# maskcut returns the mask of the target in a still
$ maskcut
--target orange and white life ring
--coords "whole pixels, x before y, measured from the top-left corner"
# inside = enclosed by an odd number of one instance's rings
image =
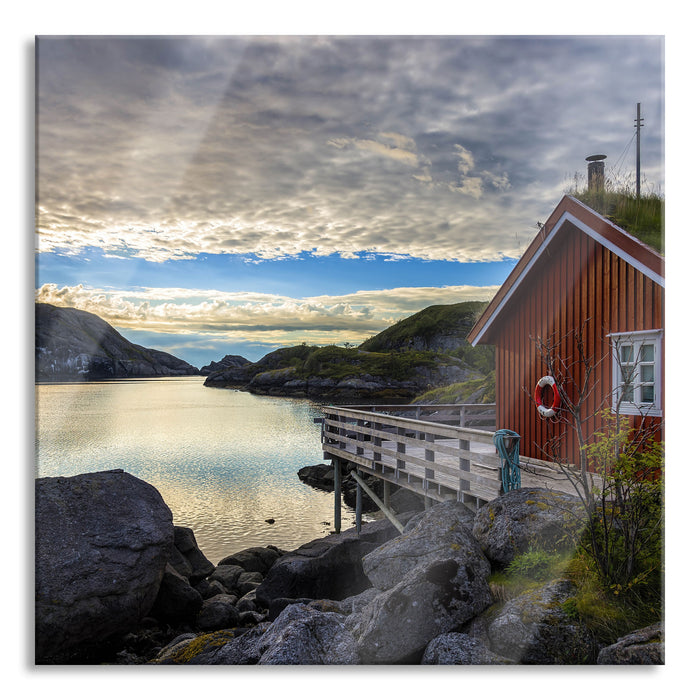
[[[555,381],[554,377],[548,375],[542,377],[537,384],[535,392],[535,401],[537,405],[537,409],[541,416],[545,418],[550,418],[555,415],[561,404],[561,397]],[[543,388],[548,385],[552,388],[553,395],[552,405],[548,406],[544,406],[542,398]]]

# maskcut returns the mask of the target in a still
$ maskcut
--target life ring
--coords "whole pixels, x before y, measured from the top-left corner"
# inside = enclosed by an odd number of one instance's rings
[[[554,377],[548,375],[542,377],[537,384],[535,392],[535,400],[537,405],[537,409],[541,416],[545,418],[550,418],[555,415],[561,404],[561,398]],[[553,396],[552,404],[548,407],[543,404],[542,396],[543,388],[548,385],[552,388]]]

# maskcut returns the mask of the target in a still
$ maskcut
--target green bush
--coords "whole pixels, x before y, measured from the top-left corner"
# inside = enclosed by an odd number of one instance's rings
[[[560,557],[554,554],[540,550],[536,550],[530,549],[530,550],[515,557],[511,563],[505,569],[505,573],[510,576],[525,578],[535,581],[545,581],[551,578],[552,568],[560,562]]]

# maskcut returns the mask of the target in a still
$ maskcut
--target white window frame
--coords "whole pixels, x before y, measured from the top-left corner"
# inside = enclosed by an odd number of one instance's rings
[[[613,408],[618,410],[622,415],[662,416],[662,406],[661,402],[662,388],[662,346],[663,330],[659,329],[652,330],[617,333],[609,334],[612,347],[612,394]],[[623,375],[623,365],[633,368],[632,382],[633,400],[622,400],[621,394],[625,381]],[[653,365],[653,384],[640,382],[640,368],[644,365]],[[654,345],[654,361],[642,361],[641,354],[641,345]],[[651,384],[654,388],[654,402],[643,401],[642,389]],[[632,348],[629,362],[624,362],[620,355],[620,349],[624,346]]]

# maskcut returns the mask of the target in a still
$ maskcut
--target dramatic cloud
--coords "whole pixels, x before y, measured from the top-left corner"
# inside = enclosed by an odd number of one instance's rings
[[[316,37],[40,38],[38,42],[37,221],[39,250],[77,253],[89,245],[113,254],[155,261],[192,258],[198,254],[239,253],[272,259],[307,252],[352,256],[362,250],[440,260],[483,261],[518,255],[516,237],[550,212],[576,170],[584,170],[586,155],[603,151],[614,164],[632,137],[635,102],[642,102],[645,118],[643,167],[647,181],[663,189],[663,42],[656,37],[452,37]]]
[[[217,340],[257,342],[271,348],[303,341],[311,343],[358,343],[379,332],[395,322],[432,304],[449,304],[469,300],[489,300],[496,292],[496,287],[455,286],[440,288],[401,288],[359,292],[337,296],[321,296],[297,299],[277,295],[246,292],[228,293],[212,290],[147,288],[127,291],[88,288],[81,285],[60,288],[53,284],[45,284],[36,291],[36,301],[81,309],[96,314],[115,327],[146,332],[206,336]]]

